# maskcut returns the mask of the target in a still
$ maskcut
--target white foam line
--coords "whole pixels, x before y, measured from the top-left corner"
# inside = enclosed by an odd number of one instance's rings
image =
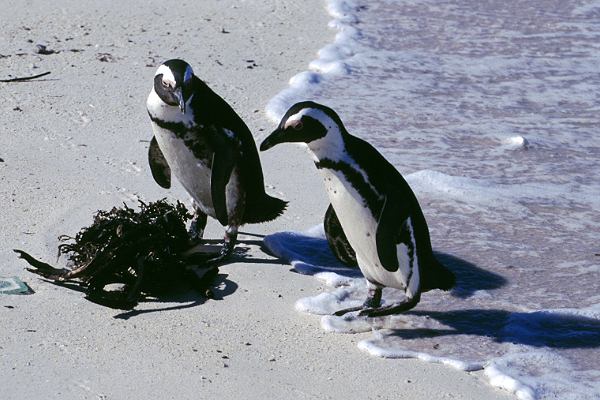
[[[484,373],[488,378],[491,385],[505,390],[515,394],[519,400],[536,400],[535,392],[531,387],[503,372],[492,363],[484,368]]]
[[[335,76],[346,75],[350,73],[350,67],[346,61],[354,55],[351,43],[362,35],[356,27],[358,20],[354,12],[358,9],[356,3],[351,0],[326,0],[326,11],[333,17],[328,26],[338,31],[333,43],[327,45],[318,51],[318,58],[310,62],[307,71],[300,72],[289,80],[289,86],[273,97],[267,104],[265,108],[266,115],[274,122],[278,123],[289,107],[299,101],[310,99],[311,95],[316,92],[320,84],[325,80]]]
[[[412,358],[421,360],[429,363],[433,363],[451,366],[456,369],[469,372],[483,369],[483,364],[479,362],[467,362],[446,357],[441,357],[435,356],[425,353],[399,349],[383,349],[374,342],[373,339],[360,341],[357,346],[360,349],[367,352],[372,355],[384,358]]]

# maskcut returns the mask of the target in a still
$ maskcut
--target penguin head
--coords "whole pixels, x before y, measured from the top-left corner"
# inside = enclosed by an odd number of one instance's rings
[[[276,130],[271,133],[260,145],[260,150],[265,151],[280,143],[289,142],[295,142],[306,143],[313,152],[324,144],[343,143],[342,136],[346,131],[338,115],[330,108],[320,104],[310,101],[306,101],[295,104],[286,112]]]
[[[192,83],[193,71],[190,65],[184,61],[179,59],[171,59],[160,65],[155,74],[154,81],[154,89],[157,94],[166,104],[179,107],[182,113],[185,113],[187,100],[191,97],[192,91],[191,85]]]

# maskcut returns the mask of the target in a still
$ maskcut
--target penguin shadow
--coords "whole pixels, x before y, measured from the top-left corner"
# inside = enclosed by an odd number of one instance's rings
[[[521,312],[493,309],[465,309],[449,311],[431,311],[411,310],[407,314],[430,317],[452,329],[392,329],[392,335],[404,339],[429,338],[454,335],[475,335],[489,338],[497,343],[506,343],[521,344],[536,347],[547,347],[564,349],[600,347],[600,320],[577,315],[548,311]],[[470,262],[450,254],[434,251],[436,258],[456,275],[456,287],[452,289],[452,295],[464,299],[469,297],[479,290],[491,290],[498,289],[508,284],[507,279],[500,275],[486,270]]]
[[[304,275],[314,275],[321,272],[333,272],[344,277],[355,278],[359,278],[363,276],[357,267],[348,265],[340,261],[333,253],[326,239],[320,237],[312,236],[300,232],[288,231],[284,231],[271,234],[265,237],[262,243],[261,248],[263,252],[277,258],[271,260],[271,262],[279,264],[292,264],[291,272],[298,273]]]
[[[429,338],[456,335],[475,335],[489,338],[497,343],[504,343],[521,344],[536,347],[547,347],[561,349],[592,348],[600,347],[600,320],[582,316],[563,314],[556,312],[545,311],[525,312],[513,312],[505,310],[483,309],[467,309],[450,311],[422,311],[414,310],[407,313],[412,315],[425,316],[436,320],[453,329],[392,329],[391,335],[403,339]]]
[[[508,283],[507,279],[500,275],[482,268],[468,261],[450,254],[437,251],[433,251],[436,259],[454,273],[456,277],[456,285],[452,290],[452,295],[463,299],[471,297],[474,293],[480,290],[491,290],[498,289],[504,286]]]
[[[285,231],[267,235],[262,242],[262,250],[266,253],[279,258],[274,262],[281,263],[292,263],[295,271],[310,276],[320,272],[333,272],[345,277],[358,278],[363,276],[358,268],[344,263],[337,258],[332,251],[326,239],[297,232]],[[502,276],[479,267],[470,262],[450,254],[434,251],[436,258],[456,275],[457,286],[451,291],[453,295],[460,298],[467,298],[473,295],[476,291],[497,289],[507,284],[507,280]]]

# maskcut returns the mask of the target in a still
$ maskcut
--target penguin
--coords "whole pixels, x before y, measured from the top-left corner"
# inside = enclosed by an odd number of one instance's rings
[[[168,189],[171,185],[171,175],[175,176],[192,198],[195,215],[189,228],[193,240],[202,239],[208,216],[216,219],[226,228],[223,246],[219,254],[208,261],[221,261],[232,253],[237,237],[238,229],[242,224],[267,222],[281,215],[286,207],[287,202],[265,194],[263,175],[256,145],[248,127],[228,103],[217,94],[204,82],[196,76],[188,63],[179,59],[171,59],[159,66],[154,77],[153,86],[146,103],[154,134],[148,150],[148,158],[153,179],[162,187]]]
[[[417,199],[410,187],[398,171],[369,143],[349,133],[334,110],[318,103],[308,101],[295,104],[286,112],[277,128],[261,143],[260,150],[265,151],[280,143],[287,142],[298,142],[306,144],[324,181],[334,214],[329,216],[329,225],[338,220],[351,250],[355,253],[356,261],[367,282],[368,294],[364,305],[337,311],[334,315],[342,315],[356,310],[361,315],[372,317],[400,313],[411,309],[418,304],[422,292],[437,289],[449,290],[454,286],[455,280],[454,274],[437,261],[433,253],[427,224]],[[405,296],[401,302],[381,305],[383,286],[404,290]],[[338,234],[338,240],[344,241],[344,237]]]

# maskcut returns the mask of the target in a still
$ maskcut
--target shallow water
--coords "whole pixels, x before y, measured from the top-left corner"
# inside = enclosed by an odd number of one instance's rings
[[[485,367],[492,383],[516,393],[519,398],[600,399],[600,175],[600,1],[402,1],[380,0],[369,2],[330,1],[328,5],[338,36],[336,42],[321,51],[319,60],[311,63],[310,70],[293,78],[290,88],[273,99],[267,110],[275,120],[294,100],[310,98],[337,109],[348,130],[374,144],[404,175],[419,198],[430,228],[434,248],[459,277],[458,287],[450,294],[437,291],[426,294],[414,312],[380,321],[349,321],[323,316],[323,327],[333,331],[363,331],[378,328],[372,338],[359,346],[375,355],[391,357],[417,357],[436,362],[453,359],[453,366],[469,370]],[[331,297],[299,301],[300,310],[324,315],[342,303],[362,300],[364,289],[359,280],[330,290],[344,300],[335,303]]]

